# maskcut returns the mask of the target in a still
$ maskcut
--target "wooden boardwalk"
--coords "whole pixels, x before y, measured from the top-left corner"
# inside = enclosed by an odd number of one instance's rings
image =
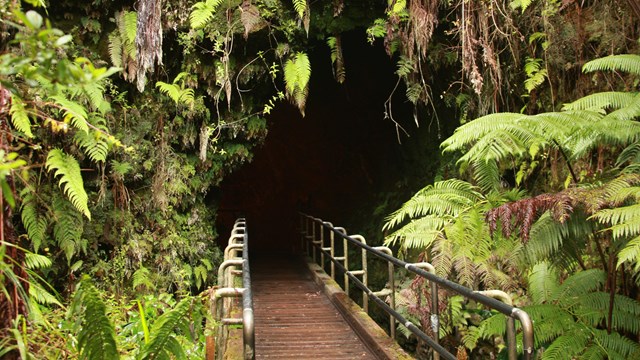
[[[251,259],[251,270],[255,321],[256,359],[346,359],[377,359],[356,334],[312,279],[311,275],[305,265],[300,262],[291,263],[293,257],[273,255]]]

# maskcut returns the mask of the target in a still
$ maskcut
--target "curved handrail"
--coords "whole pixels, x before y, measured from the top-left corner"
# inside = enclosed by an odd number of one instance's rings
[[[373,292],[366,283],[357,278],[349,269],[344,257],[338,258],[333,257],[334,249],[325,250],[324,245],[324,230],[330,231],[332,241],[335,235],[343,239],[345,244],[343,251],[347,255],[346,242],[352,244],[384,260],[389,264],[403,268],[430,281],[432,285],[432,294],[437,304],[437,285],[455,292],[467,298],[472,299],[500,312],[507,315],[507,334],[510,359],[516,359],[515,329],[513,325],[513,319],[520,321],[523,333],[523,359],[528,360],[533,359],[534,340],[533,324],[528,314],[523,310],[499,300],[504,298],[505,293],[490,292],[484,293],[478,292],[446,279],[436,276],[433,266],[427,263],[408,263],[392,256],[390,250],[368,246],[361,235],[347,235],[343,228],[337,228],[321,219],[301,213],[301,227],[302,239],[307,240],[315,261],[316,253],[314,247],[318,248],[324,258],[326,254],[330,261],[344,273],[345,279],[345,289],[349,288],[347,278],[363,291],[366,296],[377,304],[393,318],[433,349],[435,360],[440,356],[448,360],[455,360],[456,356],[449,352],[438,343],[438,320],[437,308],[432,322],[435,339],[429,336],[395,310],[395,306],[391,306],[379,297],[384,292]],[[390,270],[390,286],[392,301],[394,292],[393,274]],[[363,270],[366,270],[366,257],[363,256]],[[394,321],[391,321],[391,327],[394,328]],[[363,307],[368,307],[365,301]],[[324,263],[319,264],[324,267]]]
[[[211,300],[211,312],[218,325],[217,328],[214,349],[207,351],[207,360],[222,359],[225,349],[226,336],[225,325],[243,325],[243,359],[248,360],[255,360],[255,337],[253,307],[249,258],[249,237],[245,218],[238,218],[235,223],[229,239],[229,244],[224,251],[224,260],[218,269],[218,288],[212,291]],[[232,302],[222,300],[233,297],[242,297],[242,318],[231,318],[225,317],[231,313]],[[237,274],[235,267],[242,267],[242,287],[234,287],[234,278]],[[237,252],[242,250],[242,258],[237,257]]]

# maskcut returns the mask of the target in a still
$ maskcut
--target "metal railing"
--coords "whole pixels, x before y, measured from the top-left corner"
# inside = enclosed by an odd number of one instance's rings
[[[331,263],[331,277],[336,280],[336,266],[344,275],[344,289],[348,295],[350,286],[349,281],[363,292],[363,310],[368,313],[368,303],[370,299],[390,316],[390,336],[395,339],[396,321],[406,328],[418,338],[434,350],[434,359],[443,358],[449,360],[455,360],[456,356],[448,351],[439,344],[439,314],[437,305],[432,306],[431,325],[434,338],[432,338],[396,311],[394,270],[396,265],[430,281],[432,304],[438,304],[438,286],[444,288],[476,301],[507,316],[507,335],[508,359],[513,360],[517,358],[515,319],[520,322],[523,336],[522,345],[524,360],[533,359],[534,343],[533,325],[529,316],[526,312],[512,305],[509,295],[499,290],[476,291],[435,275],[435,269],[430,263],[409,263],[393,257],[391,249],[383,246],[375,247],[367,245],[364,237],[357,235],[348,235],[343,227],[334,227],[332,223],[301,213],[300,224],[302,247],[316,262],[320,253],[320,267],[325,267],[325,256]],[[388,288],[374,292],[368,286],[367,254],[372,254],[388,263],[389,270],[388,279]],[[353,245],[361,249],[362,269],[350,269],[348,245]],[[336,237],[343,240],[342,256],[336,256]],[[382,300],[382,296],[389,296],[389,304]]]
[[[224,260],[218,269],[218,287],[212,291],[210,302],[211,306],[210,311],[217,324],[217,329],[215,335],[215,345],[212,353],[207,352],[207,359],[222,359],[225,352],[225,348],[228,336],[228,325],[243,325],[243,359],[248,360],[255,360],[255,340],[253,306],[249,260],[249,237],[245,219],[239,218],[234,224],[228,244],[224,252]],[[234,297],[242,297],[242,317],[231,317]],[[238,276],[242,278],[242,287],[236,287],[235,283]]]

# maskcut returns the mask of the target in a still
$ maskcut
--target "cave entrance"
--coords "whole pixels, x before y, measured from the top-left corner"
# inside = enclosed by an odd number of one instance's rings
[[[399,161],[399,147],[395,126],[390,120],[384,118],[384,103],[396,84],[393,64],[381,46],[371,46],[366,42],[364,31],[343,34],[343,48],[346,70],[346,82],[339,85],[333,78],[328,47],[322,44],[310,52],[312,71],[306,117],[302,118],[297,108],[280,102],[268,119],[268,134],[264,144],[255,150],[254,159],[226,178],[221,185],[221,197],[217,226],[220,232],[221,240],[225,242],[236,216],[243,214],[247,218],[252,250],[259,252],[272,252],[289,251],[299,245],[300,241],[297,233],[298,211],[302,210],[326,220],[340,222],[394,172]],[[411,114],[411,109],[404,103],[394,104],[395,114]],[[403,90],[399,90],[394,98],[403,101]]]

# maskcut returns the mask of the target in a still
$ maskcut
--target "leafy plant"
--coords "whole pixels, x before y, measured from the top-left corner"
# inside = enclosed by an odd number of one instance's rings
[[[308,86],[311,73],[311,65],[307,54],[303,52],[297,52],[287,60],[284,66],[284,78],[286,86],[287,94],[292,103],[297,106],[303,115],[304,117],[304,111],[308,94]]]

